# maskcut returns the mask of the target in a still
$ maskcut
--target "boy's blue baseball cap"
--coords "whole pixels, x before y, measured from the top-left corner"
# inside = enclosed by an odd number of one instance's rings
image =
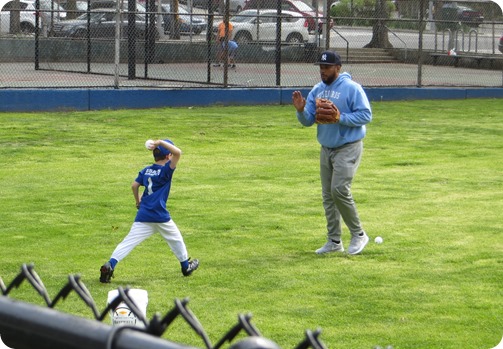
[[[157,149],[159,149],[159,150],[162,154],[166,156],[167,155],[171,154],[171,152],[167,149],[161,146],[158,146]],[[166,142],[174,145],[174,144],[171,140],[167,139],[163,140]]]

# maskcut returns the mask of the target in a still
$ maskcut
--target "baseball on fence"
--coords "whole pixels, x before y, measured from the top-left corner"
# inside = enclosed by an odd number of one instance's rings
[[[154,141],[150,139],[145,142],[145,146],[147,150],[153,150],[155,148]]]

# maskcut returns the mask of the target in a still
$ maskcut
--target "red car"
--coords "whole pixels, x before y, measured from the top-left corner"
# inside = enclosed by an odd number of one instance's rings
[[[305,16],[308,22],[308,28],[309,32],[314,32],[316,29],[316,17],[318,17],[318,30],[321,34],[323,26],[323,15],[315,11],[313,7],[301,0],[281,0],[281,6],[282,10],[296,12],[300,13]],[[244,10],[253,9],[276,9],[277,5],[276,0],[248,0],[245,5]],[[333,25],[332,21],[330,23],[330,29]]]

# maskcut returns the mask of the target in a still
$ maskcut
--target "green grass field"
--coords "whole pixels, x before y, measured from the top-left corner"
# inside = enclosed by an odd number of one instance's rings
[[[188,307],[198,317],[214,345],[237,321],[238,314],[252,313],[252,323],[267,337],[286,349],[295,347],[304,337],[304,330],[322,329],[321,339],[329,349],[350,349],[392,345],[394,349],[417,348],[465,348],[488,349],[499,343],[503,334],[503,248],[502,229],[503,195],[503,100],[419,101],[373,103],[374,120],[368,127],[363,160],[352,187],[364,227],[371,238],[383,236],[384,244],[370,243],[361,255],[334,254],[319,256],[313,252],[325,242],[325,224],[321,201],[318,167],[319,146],[313,128],[304,128],[297,122],[293,106],[216,107],[52,113],[0,113],[0,180],[0,276],[7,285],[14,279],[23,263],[33,263],[52,298],[63,287],[69,274],[79,274],[100,308],[105,309],[108,292],[120,286],[146,289],[149,293],[148,317],[173,309],[175,298],[190,298]],[[153,161],[143,144],[147,138],[171,138],[184,152],[174,178],[169,203],[170,212],[182,232],[191,257],[200,259],[200,268],[190,278],[182,278],[178,261],[158,235],[144,242],[117,266],[112,284],[99,284],[99,267],[128,232],[136,211],[130,185],[139,170]],[[203,342],[180,317],[166,331],[163,338],[202,348]],[[91,319],[93,314],[74,293],[55,309]],[[25,282],[8,296],[42,306],[44,300]],[[346,228],[342,238],[347,247],[350,237]]]

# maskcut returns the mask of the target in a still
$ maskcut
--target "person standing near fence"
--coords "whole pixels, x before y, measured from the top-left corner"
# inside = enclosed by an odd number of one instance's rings
[[[228,59],[227,63],[229,67],[234,68],[236,68],[236,64],[235,57],[239,46],[238,45],[235,41],[231,40],[229,40],[228,43]]]
[[[217,42],[216,63],[213,65],[217,67],[222,64],[226,64],[227,60],[227,57],[225,57],[225,52],[226,44],[232,37],[233,26],[231,22],[229,22],[227,15],[224,15],[224,20],[221,21],[218,26],[217,37]]]
[[[327,242],[320,248],[316,250],[316,254],[321,254],[344,251],[342,240],[342,219],[350,231],[351,239],[348,250],[348,254],[358,254],[364,249],[370,239],[363,229],[351,191],[351,186],[362,156],[363,146],[363,139],[366,134],[366,124],[372,120],[372,114],[370,104],[362,87],[351,79],[350,73],[341,73],[342,62],[340,56],[335,51],[326,51],[321,53],[318,63],[322,81],[315,85],[309,93],[306,100],[299,91],[293,91],[292,99],[298,121],[303,125],[308,127],[317,124],[317,140],[321,144],[320,159],[320,173],[323,205],[327,224]],[[338,110],[338,120],[331,123],[323,123],[317,122],[317,102],[321,98],[336,106]]]

